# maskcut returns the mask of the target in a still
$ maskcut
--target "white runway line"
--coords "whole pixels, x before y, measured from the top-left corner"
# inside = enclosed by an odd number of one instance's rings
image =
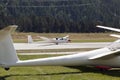
[[[96,42],[90,43],[86,42],[88,43],[69,43],[61,44],[57,45],[44,43],[45,44],[41,43],[43,44],[35,44],[21,43],[14,43],[14,46],[16,50],[31,50],[44,49],[69,49],[82,48],[99,48],[104,47],[110,44],[110,42]]]

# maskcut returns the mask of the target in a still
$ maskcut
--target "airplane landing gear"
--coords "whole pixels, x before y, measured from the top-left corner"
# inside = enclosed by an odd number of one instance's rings
[[[11,68],[3,68],[7,71]]]

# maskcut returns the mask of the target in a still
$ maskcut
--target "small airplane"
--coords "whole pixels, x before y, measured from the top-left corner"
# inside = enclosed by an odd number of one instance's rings
[[[55,57],[41,58],[37,59],[25,60],[20,60],[17,55],[16,52],[15,47],[14,49],[13,42],[11,36],[11,31],[18,26],[14,25],[11,25],[13,26],[8,26],[8,27],[1,30],[0,31],[0,66],[4,68],[5,70],[9,70],[11,68],[9,67],[32,66],[91,66],[104,70],[108,70],[112,68],[120,68],[120,39],[119,39],[111,44],[112,45],[107,46],[103,48],[90,51],[86,52],[73,54],[61,56]]]
[[[65,36],[66,37],[56,38],[49,38],[40,36],[41,39],[45,41],[42,41],[34,42],[31,35],[28,35],[28,43],[40,43],[44,42],[45,43],[55,43],[57,45],[60,43],[67,43],[72,41],[69,39],[69,35]]]

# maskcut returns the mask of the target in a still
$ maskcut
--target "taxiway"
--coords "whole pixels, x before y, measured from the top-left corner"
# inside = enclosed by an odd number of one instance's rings
[[[90,43],[92,42],[88,42],[84,43],[66,43],[57,45],[53,44],[43,43],[39,44],[35,44],[21,43],[14,43],[14,46],[16,50],[31,50],[44,49],[69,49],[82,48],[99,48],[107,46],[111,43],[109,42],[96,42]]]

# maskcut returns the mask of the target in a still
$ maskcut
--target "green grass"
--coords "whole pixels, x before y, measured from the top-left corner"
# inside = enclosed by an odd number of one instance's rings
[[[43,50],[45,49],[40,50],[42,49],[37,50],[39,49],[35,50],[37,49],[33,50],[17,50],[17,53],[43,53],[56,52],[70,52],[83,51],[88,51],[93,50],[98,48],[76,48],[74,49],[47,49]]]
[[[120,80],[120,71],[108,71],[102,72],[94,68],[82,67],[70,68],[70,67],[54,66],[40,66],[36,67],[13,67],[8,71],[6,71],[1,68],[0,69],[0,80]],[[30,59],[42,57],[46,57],[57,56],[59,55],[35,55],[33,56],[19,56],[21,60]]]

